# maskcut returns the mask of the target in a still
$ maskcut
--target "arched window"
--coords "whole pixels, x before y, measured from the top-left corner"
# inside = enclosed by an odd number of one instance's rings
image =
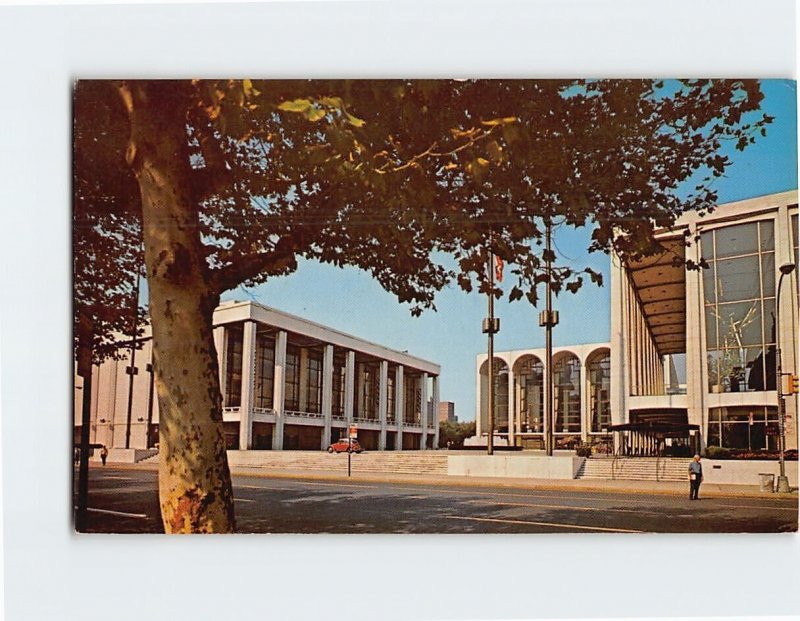
[[[544,433],[544,399],[543,362],[534,356],[526,356],[515,364],[515,370],[514,374],[519,397],[519,417],[521,433]]]
[[[509,369],[507,364],[499,358],[494,358],[494,429],[495,433],[508,433],[509,427],[509,410],[508,377]],[[487,413],[488,409],[488,362],[484,362],[481,366],[481,405],[480,409],[481,423],[480,429],[485,432],[488,427]]]
[[[601,433],[603,429],[607,429],[611,423],[610,406],[610,354],[608,350],[600,350],[591,355],[587,365],[589,400],[590,429],[592,433]]]
[[[581,433],[581,402],[580,398],[581,384],[580,369],[581,365],[579,360],[573,353],[565,352],[555,357],[553,369],[554,403],[555,424],[553,432],[557,434],[566,433]]]

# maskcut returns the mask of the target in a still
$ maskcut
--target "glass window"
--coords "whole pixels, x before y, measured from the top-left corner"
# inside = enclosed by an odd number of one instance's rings
[[[570,355],[561,357],[554,365],[553,372],[555,424],[554,433],[576,433],[581,431],[580,398],[581,383],[580,374],[580,361],[574,356]]]
[[[265,334],[260,333],[257,335],[256,356],[255,399],[255,407],[268,409],[273,407],[274,369],[275,342],[273,338]]]
[[[243,326],[243,324],[235,324],[226,326],[227,345],[226,350],[227,354],[226,359],[226,392],[224,405],[227,407],[238,407],[241,405],[242,371]]]
[[[760,247],[761,251],[769,251],[775,249],[774,238],[774,226],[772,221],[764,221],[760,223]]]
[[[720,304],[717,308],[717,317],[719,333],[720,346],[729,348],[753,345],[760,345],[762,341],[762,328],[761,305],[760,301]]]
[[[333,363],[332,388],[332,416],[340,419],[344,419],[345,409],[345,390],[346,360],[344,355],[335,353]]]
[[[590,389],[590,403],[591,431],[597,433],[601,432],[603,428],[607,429],[611,422],[610,411],[610,355],[606,354],[588,364],[588,370]]]
[[[715,230],[715,241],[716,259],[755,253],[759,251],[758,223],[747,223],[720,228]]]
[[[299,349],[295,346],[287,345],[286,354],[285,381],[285,409],[292,411],[298,411],[300,406],[300,358]]]
[[[321,413],[322,379],[322,352],[309,349],[307,359],[306,398],[306,404],[305,411],[311,413]]]
[[[520,388],[520,416],[521,432],[526,433],[543,433],[544,407],[543,363],[535,357],[529,357],[521,364],[516,375],[516,380]]]
[[[717,301],[719,303],[757,298],[761,297],[760,284],[759,255],[751,255],[751,256],[727,259],[718,261],[716,265]]]
[[[390,365],[387,377],[387,421],[391,423],[395,422],[395,410],[396,406],[395,393],[395,378],[396,368]]]
[[[703,233],[701,237],[704,256],[711,266],[703,273],[709,380],[709,390],[720,391],[764,390],[770,383],[770,368],[775,362],[765,358],[775,353],[769,345],[774,342],[773,319],[775,279],[774,252],[774,226],[772,220],[726,227]]]

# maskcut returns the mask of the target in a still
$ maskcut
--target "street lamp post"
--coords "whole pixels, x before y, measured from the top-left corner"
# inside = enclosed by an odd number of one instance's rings
[[[785,420],[785,404],[782,385],[782,366],[781,347],[780,301],[781,288],[784,277],[793,272],[796,267],[794,263],[786,262],[779,267],[780,273],[776,296],[776,310],[775,314],[776,334],[776,386],[778,398],[778,414],[780,438],[779,442],[780,458],[780,472],[777,484],[777,492],[788,493],[790,488],[785,469],[785,451],[786,443]]]

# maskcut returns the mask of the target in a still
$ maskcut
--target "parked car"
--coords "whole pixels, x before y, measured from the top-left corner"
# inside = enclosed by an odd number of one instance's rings
[[[361,453],[363,449],[357,439],[348,440],[347,438],[341,438],[330,445],[327,450],[330,453],[350,452]]]

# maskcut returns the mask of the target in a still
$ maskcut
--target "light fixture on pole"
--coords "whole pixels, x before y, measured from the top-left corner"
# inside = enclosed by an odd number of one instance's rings
[[[780,275],[776,294],[775,329],[776,351],[776,387],[778,399],[779,443],[780,457],[780,472],[777,483],[777,491],[783,493],[791,492],[785,468],[785,453],[786,443],[785,420],[785,405],[782,382],[782,364],[780,338],[781,328],[780,319],[780,300],[781,288],[784,276],[791,274],[796,267],[794,263],[788,262],[779,266]]]

